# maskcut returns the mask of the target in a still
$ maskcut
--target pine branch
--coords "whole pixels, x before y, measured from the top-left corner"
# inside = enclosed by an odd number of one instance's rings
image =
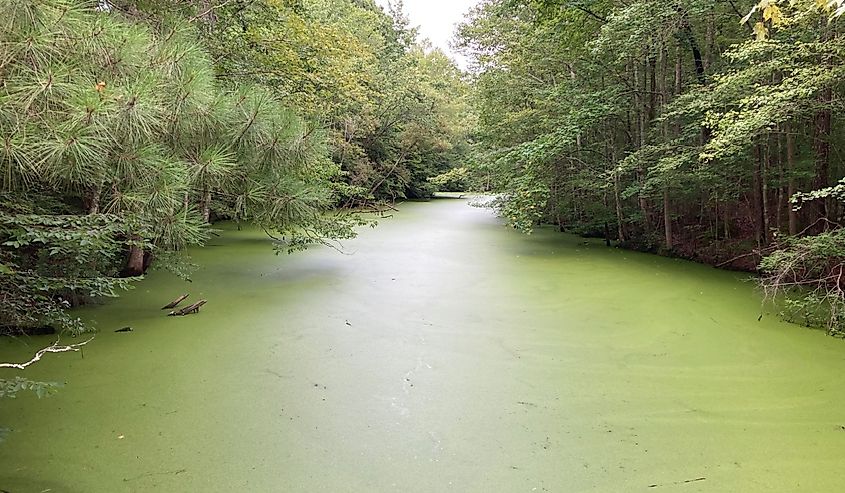
[[[219,4],[210,7],[198,14],[188,20],[188,22],[194,22],[199,19],[204,17],[211,13],[213,10],[221,8],[226,5],[236,0],[227,0]]]

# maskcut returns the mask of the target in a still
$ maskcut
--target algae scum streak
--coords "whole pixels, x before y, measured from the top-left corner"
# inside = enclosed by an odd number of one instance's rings
[[[101,333],[80,353],[50,355],[27,371],[29,378],[48,380],[62,374],[67,384],[53,398],[39,401],[29,394],[1,403],[0,422],[12,429],[0,449],[0,488],[11,492],[236,491],[843,491],[845,480],[838,467],[845,449],[845,393],[840,376],[845,370],[842,341],[759,315],[759,295],[743,276],[695,264],[607,248],[601,244],[542,230],[527,238],[503,227],[489,211],[470,207],[462,199],[402,204],[399,213],[345,245],[348,256],[320,248],[293,256],[274,256],[268,239],[259,230],[237,231],[231,226],[209,246],[193,253],[199,267],[190,285],[165,272],[154,272],[121,299],[77,312],[95,321]],[[51,340],[36,337],[1,341],[0,361],[21,361]],[[188,291],[193,301],[209,300],[198,314],[170,318],[159,308]],[[130,333],[113,332],[129,325]]]

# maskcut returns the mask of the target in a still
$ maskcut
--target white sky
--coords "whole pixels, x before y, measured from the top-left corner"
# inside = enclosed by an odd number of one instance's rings
[[[456,25],[462,20],[465,13],[472,7],[478,4],[481,0],[404,0],[404,9],[410,19],[412,25],[420,27],[420,37],[429,39],[434,46],[438,47],[451,56],[462,68],[466,68],[466,61],[459,55],[453,52],[449,47],[449,43],[453,35]],[[387,10],[388,0],[376,0],[377,3]]]

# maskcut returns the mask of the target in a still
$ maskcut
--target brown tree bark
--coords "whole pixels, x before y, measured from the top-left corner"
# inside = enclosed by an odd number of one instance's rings
[[[126,266],[122,274],[127,277],[143,276],[145,270],[144,259],[144,252],[143,248],[137,245],[131,245],[130,247],[129,254]],[[138,237],[132,240],[138,241]]]
[[[210,222],[210,213],[211,191],[204,191],[202,198],[201,208],[203,220],[206,224]]]
[[[670,196],[670,185],[667,178],[663,188],[663,205],[665,245],[669,251],[673,248],[672,214]],[[674,71],[674,95],[680,95],[682,90],[682,67],[681,50],[678,46],[676,53]],[[681,126],[680,121],[676,121],[674,125],[674,137],[679,138],[681,134]],[[669,91],[664,88],[663,92],[664,96],[664,105],[668,105],[670,98]]]
[[[641,78],[639,70],[639,61],[634,61],[633,66],[634,87],[636,95],[635,98],[635,105],[637,113],[637,133],[639,140],[636,145],[640,148],[644,146],[646,142],[647,124],[647,114],[648,110],[645,95],[645,89],[647,85],[645,78],[645,73]],[[644,228],[647,232],[651,227],[651,222],[647,202],[645,196],[640,192],[638,192],[638,202],[642,215],[644,224]],[[637,180],[641,187],[645,180],[645,171],[640,164],[637,168]]]
[[[752,207],[753,222],[755,226],[755,238],[758,248],[762,248],[765,243],[765,235],[764,230],[765,226],[763,202],[763,186],[762,186],[764,159],[761,144],[757,143],[754,147],[754,160],[755,164],[753,176]]]
[[[614,173],[614,188],[615,208],[617,220],[617,229],[618,241],[623,244],[626,240],[626,239],[620,195],[620,186],[618,174]]]
[[[791,123],[787,123],[785,128],[786,138],[786,155],[788,179],[787,182],[787,189],[788,227],[790,236],[798,234],[799,228],[799,219],[797,211],[795,211],[793,205],[790,201],[791,197],[797,192],[796,187],[795,175],[794,177],[796,162],[795,164],[796,152],[795,137]]]
[[[86,194],[83,200],[83,204],[88,214],[98,214],[100,209],[100,198],[101,192],[99,186]]]
[[[621,189],[618,171],[614,170],[612,178],[613,178],[614,196],[614,203],[617,222],[617,241],[623,244],[626,240],[626,237],[624,225],[622,205],[620,195]],[[609,148],[609,154],[612,166],[616,166],[617,164],[616,143],[614,137],[615,133],[611,133]]]
[[[823,109],[816,113],[814,120],[814,134],[813,145],[814,151],[815,173],[813,188],[818,190],[829,186],[830,158],[830,141],[832,117],[829,107],[832,100],[832,90],[828,87],[820,95],[818,99]],[[826,199],[819,199],[812,202],[814,214],[813,220],[828,218],[828,205]],[[819,225],[814,232],[818,233],[827,228],[827,221],[819,221]]]

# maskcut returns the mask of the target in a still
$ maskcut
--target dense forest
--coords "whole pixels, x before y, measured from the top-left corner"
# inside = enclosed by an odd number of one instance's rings
[[[377,203],[431,196],[437,186],[428,179],[449,170],[467,148],[468,85],[450,58],[418,40],[399,4],[388,14],[371,0],[319,0],[207,2],[152,1],[143,2],[51,0],[5,1],[0,2],[0,78],[0,131],[3,137],[0,215],[0,332],[51,330],[78,332],[86,328],[65,310],[97,297],[112,296],[152,265],[186,275],[191,267],[183,253],[188,246],[203,244],[213,232],[208,224],[218,218],[256,224],[278,240],[278,248],[289,251],[352,237],[355,227],[372,222],[358,213]]]
[[[31,491],[681,491],[845,491],[842,472],[845,322],[845,0],[404,0],[328,0],[0,0],[0,493]]]
[[[815,0],[742,2],[730,0],[638,1],[489,0],[475,8],[457,34],[458,45],[474,62],[478,122],[472,167],[477,183],[499,193],[495,207],[514,228],[527,232],[540,223],[552,224],[564,231],[605,238],[626,247],[684,257],[724,267],[762,271],[765,291],[773,299],[787,293],[787,317],[839,331],[841,322],[845,233],[841,228],[843,209],[843,94],[845,51],[842,23],[835,20],[845,9],[842,1]]]
[[[492,205],[510,226],[525,232],[544,224],[625,247],[688,258],[723,267],[760,271],[766,297],[782,301],[786,318],[840,332],[845,322],[845,230],[842,98],[845,63],[841,0],[735,1],[486,0],[477,4],[457,30],[454,43],[471,61],[468,72],[420,37],[397,1],[386,12],[372,0],[146,1],[3,0],[0,4],[0,132],[0,333],[51,331],[77,333],[88,330],[68,309],[118,292],[154,266],[188,277],[191,267],[186,248],[206,243],[217,219],[254,224],[276,240],[276,249],[290,252],[354,237],[357,227],[374,224],[370,212],[402,199],[430,198],[438,188],[493,193]]]

